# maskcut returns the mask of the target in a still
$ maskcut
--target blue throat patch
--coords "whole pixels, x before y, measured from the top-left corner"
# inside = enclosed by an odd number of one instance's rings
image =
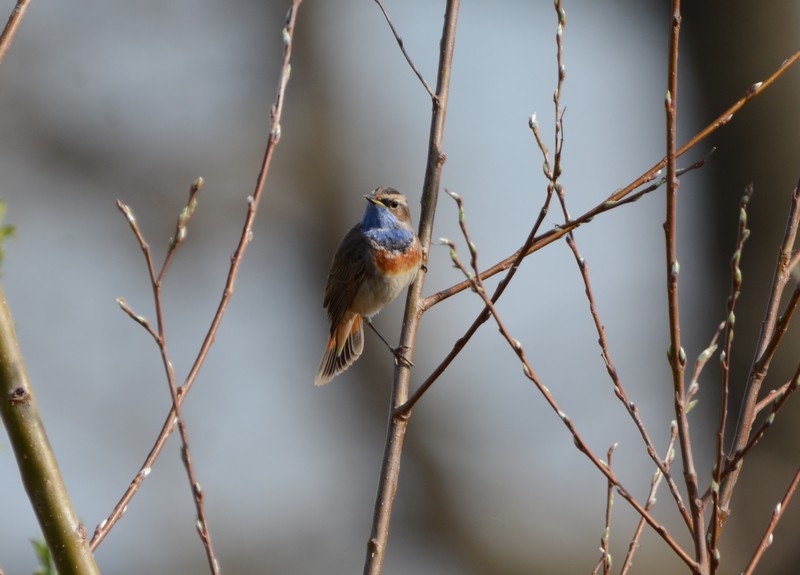
[[[361,222],[361,227],[365,236],[386,248],[392,250],[402,250],[412,245],[414,236],[413,232],[405,228],[388,209],[370,203],[367,207]]]

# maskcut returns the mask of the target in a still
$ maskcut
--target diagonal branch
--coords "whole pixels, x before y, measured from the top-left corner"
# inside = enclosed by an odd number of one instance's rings
[[[533,383],[542,395],[548,404],[558,416],[573,438],[573,443],[614,486],[618,492],[662,538],[670,547],[693,571],[697,571],[697,564],[681,547],[668,532],[627,490],[613,471],[602,461],[592,451],[579,433],[572,420],[560,407],[552,393],[541,381],[531,365],[521,343],[510,335],[504,324],[499,316],[493,303],[486,293],[478,275],[468,270],[461,262],[455,249],[455,244],[449,240],[441,240],[451,247],[451,259],[472,283],[474,290],[484,301],[497,325],[501,334],[510,346],[522,364],[524,376]],[[465,236],[471,251],[474,251],[474,244]],[[462,225],[462,231],[466,230]]]
[[[438,102],[438,97],[424,78],[422,74],[415,64],[406,50],[404,45],[404,41],[395,28],[391,19],[381,0],[375,0],[384,16],[401,51],[407,62],[435,104]]]
[[[75,512],[56,460],[55,454],[48,440],[31,384],[29,380],[17,340],[14,324],[3,292],[0,287],[0,419],[7,433],[16,458],[19,471],[34,512],[59,573],[89,575],[100,574],[93,555],[88,548],[85,528]]]
[[[0,63],[2,63],[8,51],[22,21],[30,0],[18,0],[0,37]]]
[[[798,469],[795,474],[793,479],[782,500],[775,506],[771,519],[759,545],[749,563],[745,571],[742,571],[743,575],[751,575],[754,571],[767,548],[772,544],[774,532],[797,488],[800,483],[800,469]]]

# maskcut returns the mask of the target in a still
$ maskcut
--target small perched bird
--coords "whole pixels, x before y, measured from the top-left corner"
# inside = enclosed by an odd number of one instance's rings
[[[422,261],[422,249],[413,228],[406,198],[395,189],[380,186],[364,197],[368,203],[362,219],[346,235],[337,249],[331,265],[324,294],[323,307],[327,309],[330,331],[328,343],[315,379],[315,386],[323,385],[352,365],[361,354],[364,346],[363,324],[399,295],[416,277]]]

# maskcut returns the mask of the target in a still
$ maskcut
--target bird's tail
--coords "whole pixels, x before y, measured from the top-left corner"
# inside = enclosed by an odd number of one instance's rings
[[[332,334],[330,338],[314,381],[316,387],[325,384],[352,365],[361,354],[364,346],[363,321],[361,315],[355,315],[350,321],[342,320]]]

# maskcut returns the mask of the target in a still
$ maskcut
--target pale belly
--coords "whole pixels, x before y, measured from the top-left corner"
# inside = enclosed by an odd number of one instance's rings
[[[385,306],[396,298],[413,280],[416,276],[418,268],[415,268],[409,272],[392,274],[381,276],[376,275],[364,281],[354,299],[351,310],[364,316],[369,317],[377,313]]]

